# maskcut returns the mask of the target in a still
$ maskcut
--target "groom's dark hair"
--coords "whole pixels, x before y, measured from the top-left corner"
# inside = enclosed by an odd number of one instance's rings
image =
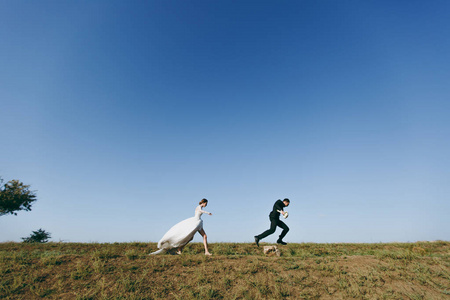
[[[290,203],[290,200],[287,198],[286,198],[282,201],[288,201],[286,202]]]

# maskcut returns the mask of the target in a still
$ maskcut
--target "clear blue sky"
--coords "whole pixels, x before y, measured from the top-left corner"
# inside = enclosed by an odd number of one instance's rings
[[[40,228],[52,232],[52,241],[101,242],[158,241],[172,225],[193,215],[199,200],[204,197],[211,200],[207,208],[214,216],[203,216],[205,229],[211,242],[253,242],[253,236],[269,228],[268,215],[276,199],[290,197],[287,242],[381,242],[450,239],[450,1],[312,1],[1,1],[0,9],[0,175],[4,180],[19,179],[36,191],[38,199],[31,212],[19,212],[18,216],[0,216],[0,241],[17,241]],[[279,231],[263,241],[274,242]]]

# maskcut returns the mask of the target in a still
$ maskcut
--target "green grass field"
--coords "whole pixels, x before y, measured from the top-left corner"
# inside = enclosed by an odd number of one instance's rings
[[[279,247],[282,253],[281,257],[265,256],[262,248],[252,244],[210,243],[211,258],[203,256],[203,244],[195,243],[187,245],[182,255],[165,255],[151,256],[147,254],[157,249],[155,243],[124,243],[106,244],[50,243],[44,244],[0,243],[0,299],[9,299],[200,299],[400,299],[450,299],[450,242],[431,242],[374,244],[291,244]]]

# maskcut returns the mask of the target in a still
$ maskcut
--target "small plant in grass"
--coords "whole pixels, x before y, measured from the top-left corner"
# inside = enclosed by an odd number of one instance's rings
[[[62,264],[62,259],[58,257],[43,257],[41,258],[41,262],[43,265],[52,266],[57,266]]]
[[[101,259],[106,260],[119,257],[121,255],[119,255],[112,250],[110,249],[102,249],[94,252],[92,255],[95,258],[97,258]]]
[[[75,280],[78,280],[88,278],[92,273],[92,269],[89,264],[85,264],[81,261],[78,261],[76,265],[76,267],[70,274],[71,278]]]
[[[140,256],[139,252],[135,249],[131,249],[133,250],[127,250],[125,253],[125,255],[128,259],[133,260],[138,259]]]

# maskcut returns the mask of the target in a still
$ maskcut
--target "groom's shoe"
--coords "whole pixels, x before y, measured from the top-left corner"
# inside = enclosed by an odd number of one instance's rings
[[[286,245],[288,244],[280,239],[276,241],[278,242],[277,243],[282,245]]]
[[[259,241],[260,239],[256,236],[254,237],[256,245],[259,247]]]

